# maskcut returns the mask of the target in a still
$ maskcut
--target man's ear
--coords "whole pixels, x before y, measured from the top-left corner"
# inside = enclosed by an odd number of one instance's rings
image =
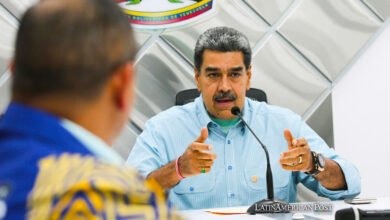
[[[197,86],[198,91],[202,91],[200,90],[199,81],[199,75],[200,73],[196,67],[194,66],[195,79]]]
[[[247,71],[247,83],[246,90],[249,90],[250,88],[251,73],[251,71],[252,65],[250,64]]]
[[[135,76],[134,69],[134,63],[132,62],[127,62],[124,64],[116,69],[112,77],[111,82],[111,89],[112,87],[114,101],[117,107],[122,110],[127,111],[129,110],[132,104],[134,95]]]

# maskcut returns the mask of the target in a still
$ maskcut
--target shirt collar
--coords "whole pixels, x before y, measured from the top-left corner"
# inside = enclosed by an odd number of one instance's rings
[[[245,101],[242,114],[243,119],[248,123],[251,118],[252,112],[252,108],[251,106],[252,104],[249,98],[245,97]]]
[[[242,117],[249,125],[250,123],[250,122],[252,114],[252,110],[251,106],[250,99],[246,97],[245,100],[244,106],[242,110],[243,110]],[[240,120],[241,128],[242,133],[244,134],[246,132],[247,128],[242,121],[243,120]]]
[[[77,124],[67,119],[63,119],[59,122],[65,129],[75,137],[90,151],[97,157],[107,162],[115,164],[120,165],[124,164],[124,161],[122,157],[109,146],[101,139],[84,128]]]
[[[201,94],[199,97],[194,100],[196,107],[196,113],[201,125],[201,127],[207,127],[213,124],[217,124],[213,122],[209,116],[204,104],[203,99]]]

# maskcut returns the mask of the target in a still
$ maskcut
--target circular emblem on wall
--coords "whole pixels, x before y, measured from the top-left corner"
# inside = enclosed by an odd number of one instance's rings
[[[211,13],[213,8],[213,0],[116,0],[120,7],[123,9],[129,20],[135,28],[157,29],[177,26],[193,22]]]

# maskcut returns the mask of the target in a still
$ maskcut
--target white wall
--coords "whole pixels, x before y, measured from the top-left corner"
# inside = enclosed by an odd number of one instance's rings
[[[390,22],[387,22],[387,26],[384,30],[339,82],[335,86],[332,97],[333,101],[333,110],[335,147],[338,153],[352,161],[357,166],[360,171],[362,179],[362,191],[361,196],[374,196],[378,197],[385,196],[390,196]]]

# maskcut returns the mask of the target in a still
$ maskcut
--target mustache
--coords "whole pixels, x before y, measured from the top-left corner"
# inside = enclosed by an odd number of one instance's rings
[[[237,96],[232,93],[228,92],[221,92],[217,93],[217,94],[213,96],[213,100],[216,101],[219,99],[228,98],[229,98],[234,101],[237,99]]]

